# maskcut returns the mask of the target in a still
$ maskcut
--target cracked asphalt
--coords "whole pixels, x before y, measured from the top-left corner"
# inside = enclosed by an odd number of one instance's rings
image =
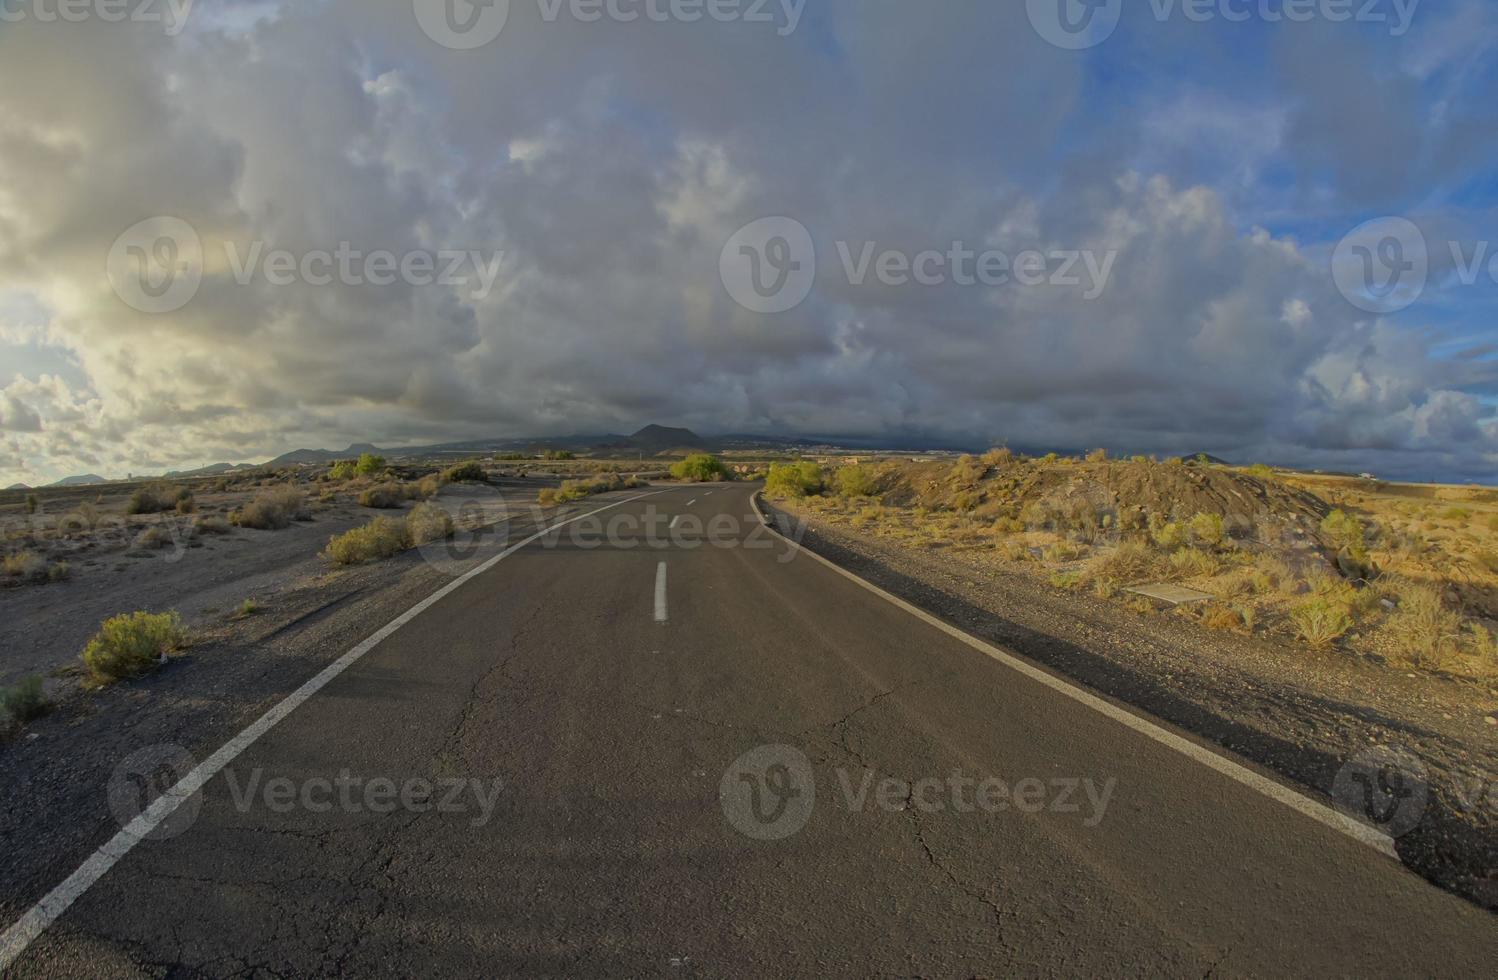
[[[1498,957],[1495,917],[1435,888],[1394,861],[999,664],[755,529],[750,487],[674,488],[617,511],[719,522],[732,546],[710,546],[688,519],[674,547],[653,550],[637,528],[597,547],[569,533],[526,547],[408,623],[256,742],[204,788],[197,818],[179,836],[140,843],[51,926],[12,968],[15,976],[564,975],[568,976],[1001,975],[1483,975]],[[816,794],[804,822],[776,840],[743,833],[730,818],[723,791],[745,754],[767,746],[805,757],[814,787],[749,773],[755,816],[771,827],[787,786]],[[954,777],[1010,789],[1003,806],[960,805],[941,790]],[[401,788],[389,813],[367,796],[304,792],[341,784]],[[1079,794],[1060,802],[1055,786],[1113,786],[1101,813]],[[656,566],[669,566],[668,622],[653,620]],[[293,787],[290,806],[270,785]]]

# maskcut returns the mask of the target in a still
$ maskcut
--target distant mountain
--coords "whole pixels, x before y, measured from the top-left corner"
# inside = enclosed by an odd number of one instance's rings
[[[255,464],[236,464],[218,463],[187,471],[172,471],[163,475],[164,479],[212,476],[222,474],[257,468]]]
[[[6,488],[6,490],[11,491],[28,490],[32,488],[25,483],[17,483]]]
[[[365,453],[379,455],[387,452],[372,445],[366,444],[355,444],[342,451],[311,449],[301,449],[290,452],[271,460],[264,465],[271,468],[356,458]]]
[[[109,482],[106,478],[92,474],[84,474],[86,475],[71,476],[58,481],[50,485],[54,487],[79,486],[83,486],[101,484]]]
[[[667,427],[651,424],[630,436],[627,441],[634,448],[649,451],[660,451],[687,448],[696,449],[705,448],[707,444],[704,440],[689,429]]]

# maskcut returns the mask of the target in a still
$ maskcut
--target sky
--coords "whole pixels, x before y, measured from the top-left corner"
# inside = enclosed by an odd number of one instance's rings
[[[629,431],[651,422],[715,432],[832,435],[1178,454],[1446,481],[1498,482],[1498,268],[1491,242],[1498,178],[1498,6],[1484,0],[981,0],[498,0],[478,8],[463,0],[83,0],[68,20],[53,0],[0,0],[0,486],[90,472],[111,477],[269,458],[292,448]]]

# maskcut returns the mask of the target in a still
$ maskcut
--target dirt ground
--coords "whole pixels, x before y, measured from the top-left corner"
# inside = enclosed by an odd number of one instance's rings
[[[58,698],[74,685],[79,653],[105,618],[134,611],[178,611],[193,632],[217,628],[234,619],[247,599],[263,610],[276,607],[288,595],[323,592],[336,596],[344,580],[358,577],[358,570],[337,568],[321,554],[331,538],[387,512],[359,506],[354,492],[327,492],[312,481],[302,485],[310,504],[307,518],[278,531],[227,526],[227,517],[269,485],[284,485],[284,478],[215,489],[213,481],[191,484],[197,509],[191,514],[126,515],[129,487],[110,486],[42,492],[40,514],[28,515],[23,503],[0,506],[0,528],[8,553],[31,552],[49,563],[67,562],[67,577],[57,581],[22,582],[12,579],[0,591],[0,688],[28,675],[43,674],[49,694]],[[435,501],[463,524],[491,524],[512,516],[528,520],[538,488],[553,482],[539,478],[501,479],[493,486],[455,484],[445,487]],[[422,551],[440,563],[475,543],[468,534]],[[163,531],[159,547],[139,547],[140,534],[154,527]],[[205,519],[224,518],[215,534],[195,530]]]

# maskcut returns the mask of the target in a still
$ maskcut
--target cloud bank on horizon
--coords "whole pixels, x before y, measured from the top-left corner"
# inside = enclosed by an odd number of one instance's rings
[[[179,23],[38,16],[53,0],[9,0],[0,28],[0,463],[0,484],[268,458],[289,448],[625,430],[653,420],[710,431],[903,436],[1218,456],[1406,477],[1492,481],[1498,470],[1498,270],[1485,239],[1498,189],[1498,10],[1481,0],[1441,4],[1377,2],[1385,21],[1268,17],[1281,3],[1227,4],[1202,21],[1164,1],[1124,5],[1118,21],[1092,23],[1073,51],[1046,34],[1045,11],[1108,13],[1073,0],[915,4],[893,0],[743,0],[733,17],[683,13],[729,7],[668,0],[501,0],[493,7],[454,0],[197,1]],[[804,279],[805,298],[775,313],[744,303],[724,272],[741,228],[771,216],[807,229],[810,252],[780,238],[743,253],[761,283]],[[121,290],[117,270],[130,263],[192,272],[191,296],[165,313]],[[120,237],[170,218],[192,230],[192,250]],[[463,25],[504,14],[494,37],[465,51],[440,36]],[[1403,217],[1420,238],[1342,239],[1367,221]],[[1362,295],[1333,266],[1371,273]],[[161,279],[144,279],[147,300],[165,293]]]

